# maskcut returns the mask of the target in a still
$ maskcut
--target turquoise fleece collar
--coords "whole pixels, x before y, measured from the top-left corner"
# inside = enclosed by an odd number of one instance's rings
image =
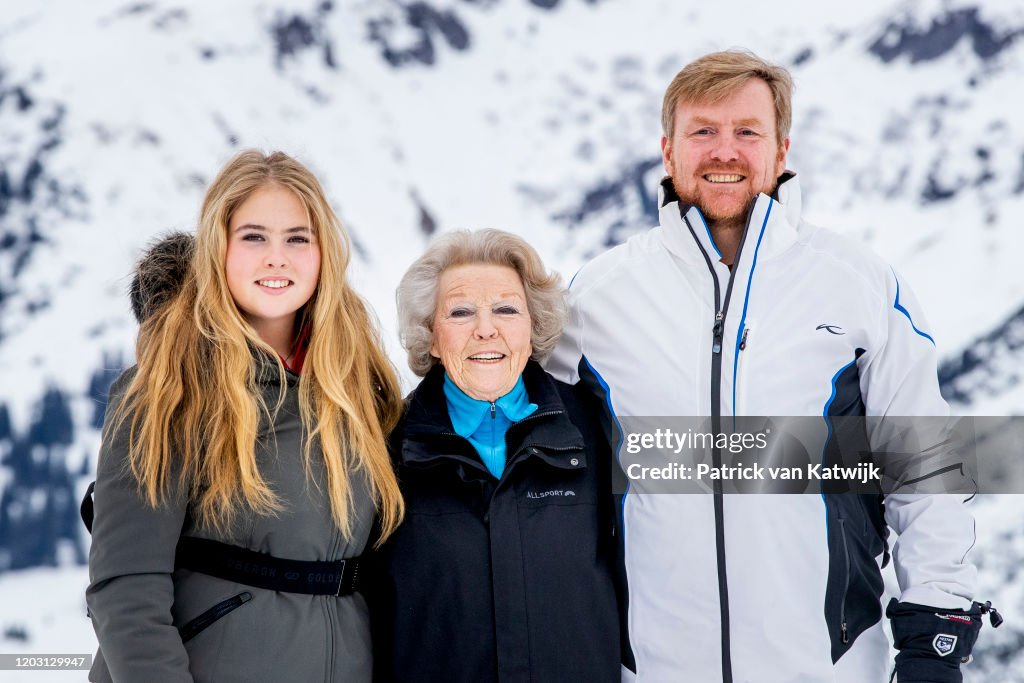
[[[445,373],[443,388],[449,408],[449,414],[456,433],[467,438],[476,432],[485,418],[489,416],[490,402],[472,398],[461,390]],[[494,401],[495,405],[509,422],[518,422],[536,411],[537,405],[529,402],[522,377],[520,376],[510,392]]]
[[[468,396],[445,374],[443,388],[449,410],[449,415],[455,432],[470,441],[491,473],[500,478],[505,462],[505,437],[508,427],[535,412],[538,406],[530,402],[521,375],[510,392],[494,401],[495,415],[491,417],[491,403]]]

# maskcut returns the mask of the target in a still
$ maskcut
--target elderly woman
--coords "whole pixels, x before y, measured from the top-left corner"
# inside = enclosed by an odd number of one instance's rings
[[[406,411],[392,438],[392,452],[406,504],[406,518],[378,556],[380,581],[370,609],[374,623],[375,678],[389,681],[617,681],[620,677],[620,649],[610,452],[594,418],[598,413],[588,395],[554,379],[538,365],[551,351],[561,332],[566,309],[560,277],[547,273],[535,251],[519,237],[497,230],[447,234],[438,240],[406,271],[397,293],[401,333],[411,369],[424,378],[408,398]]]

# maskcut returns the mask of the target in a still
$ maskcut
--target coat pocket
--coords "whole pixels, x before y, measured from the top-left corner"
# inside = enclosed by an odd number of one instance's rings
[[[195,618],[191,620],[179,628],[179,633],[182,643],[186,643],[218,620],[252,599],[252,594],[246,591],[218,603]]]

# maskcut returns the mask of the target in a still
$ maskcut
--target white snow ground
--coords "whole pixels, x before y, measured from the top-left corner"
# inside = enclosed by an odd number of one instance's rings
[[[88,582],[87,569],[79,565],[59,568],[43,568],[0,575],[0,649],[2,653],[31,655],[40,654],[95,655],[96,639],[87,616],[84,593]],[[67,681],[85,681],[85,671],[0,671],[0,679],[7,683],[59,683]],[[26,640],[9,635],[18,632],[26,633]]]

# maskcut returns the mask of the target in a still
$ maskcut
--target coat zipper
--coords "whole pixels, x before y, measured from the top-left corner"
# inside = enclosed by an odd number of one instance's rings
[[[334,668],[333,664],[335,657],[335,637],[336,629],[332,612],[337,601],[328,598],[323,600],[322,604],[326,613],[328,625],[327,638],[327,653],[328,653],[326,665],[327,682],[330,683],[334,681]]]
[[[713,326],[713,339],[712,354],[721,354],[722,345],[724,318],[724,313],[719,310],[716,314]],[[717,307],[717,295],[716,293],[716,309]]]
[[[850,581],[850,561],[847,538],[845,528],[845,519],[839,516],[838,519],[842,541],[845,566],[844,581],[840,604],[840,624],[841,642],[846,645],[849,641],[847,620],[845,614],[845,604]]]
[[[745,382],[741,381],[745,378],[744,368],[746,364],[745,359],[748,354],[746,351],[748,344],[749,335],[753,322],[745,324],[739,345],[739,356],[737,364],[736,374],[734,381],[736,388],[733,409],[734,416],[742,412],[743,405],[742,400],[745,393]]]
[[[535,412],[527,416],[521,420],[512,424],[510,428],[527,423],[532,420],[544,417],[563,414],[566,411],[558,409],[559,410],[550,410],[542,412]]]
[[[226,615],[252,599],[251,593],[246,591],[220,602],[179,628],[179,633],[182,643],[186,643]]]
[[[490,402],[489,411],[491,423],[490,424],[491,435],[490,458],[495,460],[496,450],[493,444],[495,443],[496,413],[496,402]],[[508,461],[506,453],[506,461],[502,467],[502,475],[504,472],[505,466],[507,466]]]
[[[542,412],[535,412],[519,421],[514,423],[509,427],[509,431],[525,423],[529,423],[532,420],[550,416],[563,414],[565,410],[550,410]],[[569,451],[582,450],[582,448],[577,446],[558,447],[548,446],[544,446],[544,450],[549,451]],[[508,459],[509,465],[513,462],[518,454],[518,451]]]
[[[718,277],[713,262],[703,247],[680,204],[680,214],[703,257],[713,279],[716,311],[712,331],[711,384],[711,413],[713,434],[721,433],[721,395],[722,347],[725,321],[728,311],[733,285],[736,279],[734,275],[729,278],[723,303]],[[722,683],[733,683],[731,660],[730,618],[724,532],[724,505],[722,480],[715,479],[713,483],[713,496],[716,531],[716,553],[718,573],[722,652]],[[738,266],[748,232],[753,210],[756,204],[756,199],[748,210],[745,226],[733,260],[733,269]],[[716,447],[712,451],[713,467],[720,468],[722,464],[721,449]]]

